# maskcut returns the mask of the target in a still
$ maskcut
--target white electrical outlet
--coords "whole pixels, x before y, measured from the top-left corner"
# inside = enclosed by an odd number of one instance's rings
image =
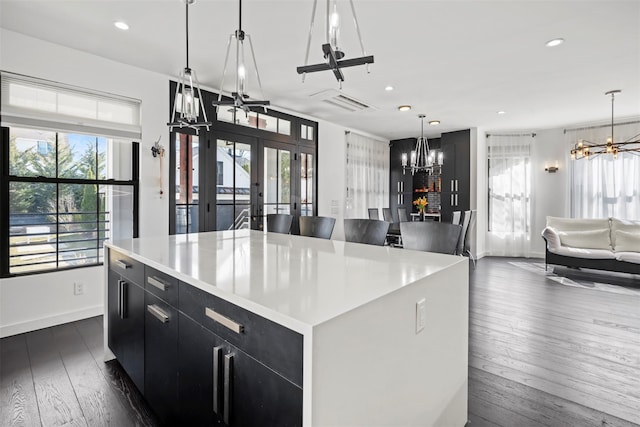
[[[426,325],[426,301],[423,297],[422,299],[416,302],[416,333],[418,333],[424,329]]]
[[[74,282],[74,295],[83,295],[84,293],[84,284],[81,282]]]

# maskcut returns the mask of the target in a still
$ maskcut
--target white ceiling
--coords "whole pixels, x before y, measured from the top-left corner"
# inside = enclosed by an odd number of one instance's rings
[[[243,29],[252,36],[265,97],[278,106],[391,139],[418,136],[420,125],[418,114],[442,121],[442,125],[425,129],[428,136],[436,136],[442,132],[474,127],[490,130],[536,130],[609,119],[611,102],[603,93],[614,88],[624,91],[616,98],[616,117],[640,116],[640,1],[498,1],[354,0],[367,53],[376,56],[369,75],[363,66],[346,69],[343,93],[376,107],[366,112],[348,112],[309,98],[312,93],[339,87],[331,71],[309,74],[303,84],[295,66],[303,65],[312,7],[312,0],[244,0],[243,5]],[[0,25],[4,28],[175,77],[184,65],[184,4],[179,0],[0,0]],[[198,73],[202,86],[219,87],[228,36],[237,28],[238,0],[198,0],[190,9],[190,64]],[[342,23],[342,42],[348,58],[361,55],[346,0],[340,0]],[[325,1],[320,0],[311,50],[310,64],[320,62]],[[567,40],[562,46],[547,48],[545,42],[558,36]],[[129,23],[131,29],[123,33],[112,25],[117,19]],[[414,109],[403,114],[396,109],[400,104],[411,104]],[[388,84],[396,89],[390,93],[383,90]],[[260,99],[255,89],[249,93]]]

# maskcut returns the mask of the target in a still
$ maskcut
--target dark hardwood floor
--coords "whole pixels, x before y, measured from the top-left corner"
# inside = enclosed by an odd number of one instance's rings
[[[470,293],[469,392],[469,426],[640,426],[640,285],[635,277],[624,282],[632,285],[627,292],[606,291],[607,285],[588,287],[574,286],[566,279],[547,277],[541,269],[521,267],[540,260],[484,258],[471,270]],[[101,426],[157,426],[158,422],[117,362],[102,362],[102,316],[11,337],[0,340],[0,426]]]

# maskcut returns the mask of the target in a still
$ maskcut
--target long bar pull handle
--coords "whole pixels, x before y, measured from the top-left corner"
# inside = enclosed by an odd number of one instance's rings
[[[126,319],[127,317],[127,282],[121,279],[120,283],[119,292],[120,314],[120,318],[122,319]]]
[[[118,304],[117,311],[119,318],[123,319],[122,314],[122,280],[118,280],[117,283],[118,288],[117,291],[117,296]]]
[[[212,309],[205,307],[205,315],[216,322],[219,323],[229,329],[238,334],[242,333],[244,329],[243,325],[240,324],[216,312]]]
[[[453,206],[455,206],[454,201],[454,196],[455,195],[451,194],[451,201],[450,205]]]
[[[454,180],[451,180],[451,192],[455,191],[454,190]]]
[[[166,289],[169,285],[169,284],[157,278],[150,276],[147,279],[147,283],[163,291],[166,291]]]
[[[225,424],[229,424],[231,416],[233,385],[233,354],[228,354],[224,356],[224,385],[223,408],[223,420]]]
[[[152,305],[147,305],[147,310],[155,317],[163,323],[167,323],[170,319],[169,315],[164,312],[161,308],[154,304]]]
[[[218,346],[213,348],[213,413],[219,414],[222,408],[221,409],[220,399],[221,395],[219,391],[220,387],[220,381],[221,377],[220,372],[221,365],[220,361],[222,354],[223,346]]]
[[[457,193],[458,189],[458,179],[456,179],[455,182],[455,190]]]
[[[455,194],[455,206],[458,206],[458,194]]]
[[[126,262],[119,260],[117,260],[113,262],[115,265],[122,269],[126,269],[131,268],[131,265],[126,263]]]

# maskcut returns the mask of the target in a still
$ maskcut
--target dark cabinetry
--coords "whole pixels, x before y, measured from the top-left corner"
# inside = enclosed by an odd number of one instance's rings
[[[462,130],[460,131],[443,133],[441,137],[441,148],[443,152],[444,159],[442,168],[441,195],[441,209],[442,221],[451,222],[453,211],[465,211],[470,209],[470,130]]]
[[[402,158],[403,154],[407,156],[407,161],[409,164],[411,157],[411,151],[415,150],[416,138],[397,139],[390,141],[390,174],[389,205],[396,221],[397,211],[397,207],[405,207],[408,212],[412,212],[413,206],[413,176],[410,170],[403,171],[402,164]]]
[[[271,426],[298,426],[302,424],[302,389],[244,352],[183,314],[180,314],[180,353],[179,357],[180,367],[179,399],[182,417],[180,421],[186,425],[209,425],[219,423],[231,426],[246,426],[250,425]]]
[[[108,276],[108,343],[114,354],[164,424],[197,425],[222,424],[232,426],[302,426],[302,374],[303,340],[301,335],[278,324],[126,257],[109,249],[110,264]],[[137,284],[144,283],[145,289]]]
[[[131,278],[143,278],[138,273],[144,267],[135,261],[121,256],[118,257],[110,257],[109,265],[107,297],[108,301],[108,345],[118,360],[140,391],[144,393],[144,310],[144,291],[140,284],[142,280],[132,280]]]

